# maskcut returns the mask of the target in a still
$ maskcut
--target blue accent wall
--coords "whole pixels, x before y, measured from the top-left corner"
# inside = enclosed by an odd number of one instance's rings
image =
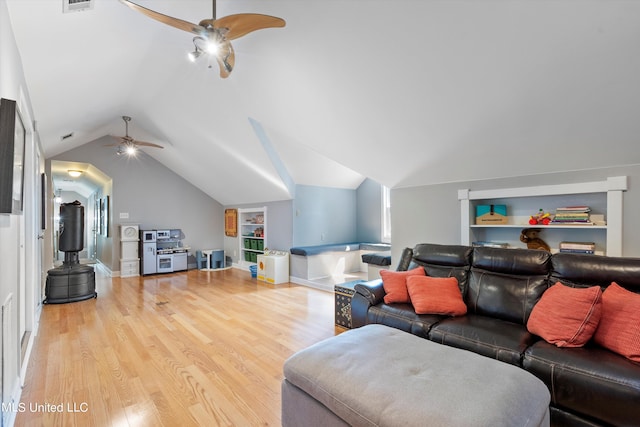
[[[300,185],[296,185],[296,196],[293,202],[293,246],[306,246],[339,243],[357,242],[357,197],[356,190],[323,187]]]

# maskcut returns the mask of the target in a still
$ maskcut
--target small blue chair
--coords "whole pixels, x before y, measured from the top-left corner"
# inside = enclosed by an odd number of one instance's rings
[[[201,250],[196,250],[195,254],[196,260],[197,269],[203,269],[207,267],[207,256],[203,254]]]

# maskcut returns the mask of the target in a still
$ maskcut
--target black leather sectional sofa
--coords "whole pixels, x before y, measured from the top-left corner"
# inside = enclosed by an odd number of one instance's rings
[[[352,303],[352,320],[354,328],[373,323],[387,325],[439,343],[472,351],[523,368],[542,380],[549,388],[551,395],[551,420],[553,426],[640,426],[640,364],[590,342],[579,348],[559,348],[528,332],[526,324],[532,309],[547,288],[558,282],[574,287],[600,286],[603,290],[613,282],[636,293],[640,293],[640,259],[559,253],[552,255],[543,251],[520,249],[474,248],[465,246],[420,244],[412,249],[405,249],[397,269],[401,271],[423,266],[430,277],[457,277],[468,311],[466,315],[458,317],[425,314],[418,316],[410,304],[385,304],[382,280],[375,280],[356,285]]]

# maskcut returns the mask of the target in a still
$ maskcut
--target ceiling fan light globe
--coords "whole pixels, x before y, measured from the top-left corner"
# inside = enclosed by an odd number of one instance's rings
[[[207,42],[206,49],[209,54],[213,55],[217,55],[218,52],[220,48],[220,45],[215,41],[210,40],[210,41]]]
[[[126,153],[127,154],[131,156],[136,154],[137,148],[133,146],[128,146],[125,151]]]

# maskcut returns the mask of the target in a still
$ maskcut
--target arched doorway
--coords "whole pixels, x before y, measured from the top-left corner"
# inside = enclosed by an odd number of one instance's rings
[[[111,187],[111,178],[93,165],[88,163],[60,161],[51,160],[51,171],[54,195],[52,236],[53,246],[53,256],[54,264],[61,264],[65,254],[58,250],[59,216],[59,208],[61,203],[68,203],[78,200],[84,206],[85,218],[84,249],[79,254],[81,263],[95,263],[98,259],[100,241],[98,237],[99,229],[101,196],[106,189]]]

